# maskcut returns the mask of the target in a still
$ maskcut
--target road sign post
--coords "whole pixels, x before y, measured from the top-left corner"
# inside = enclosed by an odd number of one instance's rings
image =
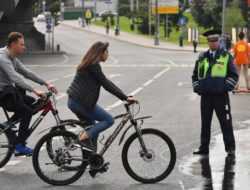
[[[159,15],[158,4],[158,0],[155,0],[155,36],[154,45],[158,46],[159,44]]]
[[[159,15],[162,14],[177,14],[179,11],[179,1],[177,0],[152,0],[152,12],[155,16],[155,37],[154,41],[155,45],[159,45],[159,28],[160,22]]]

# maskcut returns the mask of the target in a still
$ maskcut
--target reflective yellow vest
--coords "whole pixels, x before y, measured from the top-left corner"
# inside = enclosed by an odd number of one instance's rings
[[[215,64],[212,65],[211,72],[211,77],[213,78],[218,77],[225,78],[227,74],[227,71],[229,59],[229,55],[227,53],[226,55],[222,55],[217,59]],[[207,77],[208,77],[207,74],[209,67],[209,63],[208,58],[203,58],[198,64],[198,76],[199,80],[204,79]]]

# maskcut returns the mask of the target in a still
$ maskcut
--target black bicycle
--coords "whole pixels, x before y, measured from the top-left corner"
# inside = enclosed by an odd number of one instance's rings
[[[33,154],[33,166],[35,171],[40,178],[48,184],[57,185],[67,185],[72,183],[79,179],[82,176],[86,169],[89,169],[89,173],[93,178],[98,172],[102,173],[107,171],[109,163],[105,163],[103,157],[105,153],[121,131],[125,130],[121,137],[119,145],[122,143],[129,129],[134,128],[136,132],[127,138],[122,150],[122,159],[123,165],[127,173],[134,179],[143,183],[156,183],[166,178],[170,174],[174,167],[176,162],[176,152],[175,147],[171,139],[166,134],[159,130],[150,128],[141,129],[145,119],[152,118],[149,116],[135,118],[139,111],[135,114],[134,106],[128,104],[124,104],[126,110],[126,114],[121,114],[115,117],[115,119],[122,119],[112,134],[108,137],[99,153],[94,152],[83,146],[79,142],[78,138],[75,134],[68,131],[57,131],[44,135],[38,142],[35,147]],[[52,143],[53,151],[52,158],[44,148],[47,146],[48,142]],[[125,126],[130,120],[130,125],[125,129]],[[89,126],[85,128],[87,130]]]
[[[45,129],[46,130],[50,130],[50,132],[61,130],[71,130],[73,126],[74,128],[79,127],[83,129],[84,123],[80,121],[71,119],[67,120],[60,120],[59,113],[56,107],[56,100],[55,95],[51,92],[46,92],[46,98],[40,98],[35,101],[31,106],[33,110],[34,115],[39,112],[42,112],[37,119],[32,124],[29,129],[30,136],[50,111],[53,115],[56,123],[56,127]],[[7,110],[3,108],[7,121],[0,124],[0,168],[6,165],[15,151],[15,140],[17,136],[18,129],[18,125],[21,120],[14,115],[11,118],[7,111]],[[47,142],[47,148],[46,146],[47,151],[51,158],[53,158],[53,148],[51,142]],[[14,154],[18,157],[19,155]],[[30,154],[26,156],[31,156]]]

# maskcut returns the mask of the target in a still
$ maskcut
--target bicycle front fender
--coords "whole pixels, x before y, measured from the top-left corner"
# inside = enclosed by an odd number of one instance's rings
[[[133,124],[129,125],[129,126],[123,133],[121,137],[118,145],[120,146],[123,141],[125,136],[130,128],[133,127]],[[143,120],[146,119],[152,118],[152,116],[143,116],[145,117],[140,117],[135,119],[135,121],[141,120],[143,125]]]

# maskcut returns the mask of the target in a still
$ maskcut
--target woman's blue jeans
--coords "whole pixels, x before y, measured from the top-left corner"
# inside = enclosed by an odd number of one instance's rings
[[[94,125],[94,127],[92,127],[87,130],[87,135],[88,133],[89,137],[93,139],[97,139],[100,132],[101,132],[112,126],[114,122],[112,115],[111,115],[101,107],[99,105],[95,105],[94,109],[90,110],[86,109],[85,107],[81,105],[80,101],[75,100],[69,97],[68,102],[68,107],[72,112],[76,114],[77,117],[81,120],[87,121],[89,125]]]

